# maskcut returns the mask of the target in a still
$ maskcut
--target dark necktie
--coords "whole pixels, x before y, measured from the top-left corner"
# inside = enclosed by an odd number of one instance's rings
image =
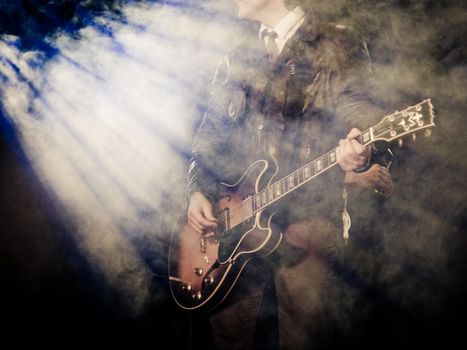
[[[270,63],[274,62],[279,54],[279,48],[275,40],[278,36],[277,32],[270,30],[266,29],[261,33],[261,37],[264,42],[265,42],[268,55],[268,59]]]

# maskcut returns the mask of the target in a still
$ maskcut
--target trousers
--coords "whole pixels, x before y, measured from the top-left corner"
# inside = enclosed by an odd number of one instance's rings
[[[284,240],[274,254],[266,261],[251,261],[241,277],[240,285],[236,286],[229,302],[209,317],[214,347],[219,350],[228,349],[319,349],[333,336],[328,328],[333,313],[329,308],[334,278],[333,269],[329,259],[335,254],[337,227],[320,219],[311,220],[289,225],[284,232]]]

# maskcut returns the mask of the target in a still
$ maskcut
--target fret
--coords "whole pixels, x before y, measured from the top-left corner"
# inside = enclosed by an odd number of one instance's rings
[[[327,155],[323,156],[323,168],[326,169],[330,166],[330,163],[329,154],[325,154]]]
[[[370,130],[368,130],[364,132],[359,136],[359,141],[361,144],[365,144],[371,141],[371,134]]]
[[[281,196],[281,189],[280,187],[281,183],[279,182],[278,181],[275,185],[275,192],[277,197]]]
[[[307,180],[310,176],[310,171],[309,166],[305,166],[304,171],[304,179]]]
[[[239,218],[246,214],[251,215],[249,211],[251,207],[252,214],[256,213],[300,186],[337,164],[337,155],[336,150],[339,148],[335,148],[328,152],[278,180],[258,193],[256,193],[246,199],[242,208],[235,208],[240,210],[225,213],[219,217],[219,224],[228,227],[235,225]],[[411,133],[420,129],[434,126],[433,120],[432,107],[430,102],[430,106],[431,121],[425,125],[426,120],[422,120],[423,116],[419,112],[423,112],[423,108],[422,104],[431,100],[427,100],[419,104],[411,107],[407,110],[403,112],[400,118],[400,112],[387,116],[379,123],[363,132],[354,139],[362,145],[369,145],[376,139],[383,139],[387,141],[391,141],[399,138],[407,133]]]
[[[332,150],[329,155],[330,163],[330,165],[334,164],[336,161],[336,154],[335,150]]]
[[[254,213],[266,207],[274,201],[310,180],[320,173],[325,171],[337,162],[335,149],[304,166],[272,184],[258,193],[252,196],[249,205]]]
[[[311,174],[313,176],[315,176],[317,172],[316,171],[316,161],[314,161],[314,162],[310,164]]]
[[[289,180],[288,184],[289,186],[289,190],[293,188],[294,186],[294,180],[293,175],[291,176],[289,176]]]
[[[355,139],[358,141],[358,142],[362,144],[363,142],[363,134],[358,135]]]
[[[324,158],[323,159],[324,168],[325,170],[329,168],[332,165],[330,159],[329,154],[326,154]]]
[[[249,197],[248,197],[246,202],[251,211],[249,214],[254,213],[255,211],[255,206],[252,199],[251,200],[251,196]]]
[[[317,160],[316,163],[316,171],[318,172],[322,171],[322,160],[321,158]]]
[[[336,149],[335,149],[313,161],[303,167],[298,169],[290,174],[272,184],[260,192],[251,197],[251,207],[253,212],[257,212],[270,204],[279,198],[305,183],[320,173],[325,171],[337,162]],[[361,134],[359,137],[363,137]]]
[[[225,230],[231,229],[230,228],[230,212],[231,211],[228,210],[224,211],[225,223]]]
[[[273,186],[270,186],[268,189],[268,193],[269,201],[273,201],[275,199],[274,190]]]

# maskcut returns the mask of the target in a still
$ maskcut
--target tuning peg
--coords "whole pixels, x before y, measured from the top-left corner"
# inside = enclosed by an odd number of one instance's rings
[[[432,133],[432,130],[428,129],[426,129],[425,132],[425,137],[430,137]]]
[[[399,138],[398,143],[399,148],[402,148],[403,146],[403,141],[404,140],[400,139]]]
[[[417,139],[416,134],[412,134],[412,140],[415,141],[416,141],[416,137]]]

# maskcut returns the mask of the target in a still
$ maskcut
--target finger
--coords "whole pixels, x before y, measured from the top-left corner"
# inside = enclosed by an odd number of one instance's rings
[[[384,195],[387,196],[391,195],[394,189],[394,187],[392,182],[389,178],[389,180],[386,179],[386,181],[382,181],[379,186],[379,188]]]
[[[375,192],[386,197],[389,197],[393,192],[393,187],[389,186],[383,186],[385,187],[380,187],[375,189]]]
[[[192,219],[203,229],[213,227],[213,222],[210,221],[205,218],[203,212],[201,211],[197,212],[193,212],[193,214]]]
[[[202,232],[202,230],[201,226],[196,223],[196,221],[195,221],[191,218],[189,218],[188,221],[189,225],[199,234],[203,233]]]
[[[350,145],[351,145],[354,152],[363,157],[364,157],[366,160],[371,152],[371,150],[370,146],[365,146],[361,144],[357,141],[353,139],[351,140],[350,141]]]
[[[380,166],[378,170],[378,173],[381,178],[385,180],[385,182],[390,183],[392,183],[392,179],[390,174],[388,170],[384,167]]]
[[[213,216],[212,207],[210,204],[205,204],[207,205],[203,205],[202,209],[202,213],[205,219],[207,219],[211,224],[216,222],[216,218]]]
[[[346,138],[350,143],[348,144],[352,147],[351,150],[347,150],[350,152],[351,156],[357,163],[359,167],[365,165],[371,153],[371,150],[369,146],[364,146],[359,143],[355,138],[361,134],[360,130],[354,127],[349,133]],[[363,158],[357,158],[355,155],[362,157]]]
[[[377,178],[373,183],[373,188],[379,191],[384,192],[389,188],[390,185],[391,184],[381,179]]]
[[[198,219],[198,223],[205,229],[214,227],[216,224],[215,222],[208,220],[204,217],[200,217],[196,219]]]
[[[350,140],[346,139],[342,141],[342,158],[343,160],[347,165],[352,167],[356,165],[358,161],[358,155],[354,150],[350,142]]]
[[[387,183],[391,182],[391,178],[388,174],[384,172],[380,169],[378,169],[377,173],[377,177],[379,180],[384,182]]]
[[[386,178],[392,179],[391,178],[391,176],[388,169],[386,167],[379,165],[378,166],[378,173],[385,177]]]
[[[343,155],[343,147],[344,140],[339,140],[339,145],[336,149],[336,160],[339,165],[344,171],[349,171],[353,169],[350,169],[346,161],[344,160]]]
[[[352,128],[350,132],[347,134],[346,138],[349,139],[353,139],[360,135],[361,133],[361,131],[360,130],[356,128]]]
[[[339,148],[338,146],[339,154],[338,161],[340,166],[346,171],[351,171],[359,167],[359,163],[360,155],[356,154],[351,145],[349,139],[339,140]]]
[[[388,189],[385,193],[386,197],[388,197],[392,195],[394,191],[394,185],[391,183]]]
[[[345,150],[346,151],[349,158],[353,161],[355,165],[360,166],[365,165],[361,163],[366,163],[368,156],[366,149],[366,148],[354,140],[350,140],[346,139],[344,143],[346,147]]]
[[[199,222],[199,221],[196,216],[196,215],[193,215],[193,214],[189,216],[189,223],[191,224],[198,229],[201,230],[203,229],[203,227]]]
[[[368,146],[364,146],[354,140],[351,140],[350,143],[351,146],[356,155],[356,160],[358,163],[358,167],[362,167],[368,165],[369,159],[371,155],[371,148]]]

